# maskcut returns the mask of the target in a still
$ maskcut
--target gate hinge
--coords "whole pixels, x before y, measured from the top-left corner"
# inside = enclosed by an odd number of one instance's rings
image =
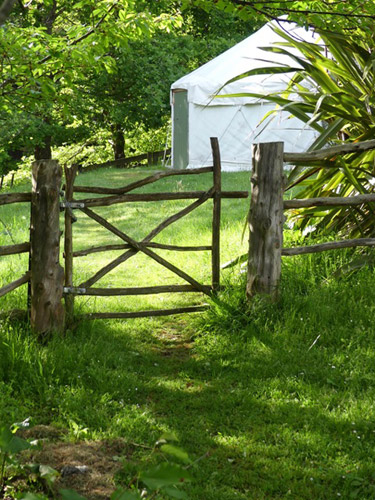
[[[67,287],[63,287],[63,293],[66,294],[84,295],[86,292],[86,288]]]
[[[65,202],[60,202],[60,208],[63,209],[67,208],[68,209],[77,209],[84,208],[85,206],[85,204],[81,202],[75,202],[77,201],[71,202],[63,201]]]

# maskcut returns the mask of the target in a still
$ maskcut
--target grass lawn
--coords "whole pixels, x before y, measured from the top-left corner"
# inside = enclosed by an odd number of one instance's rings
[[[208,312],[157,319],[84,322],[61,338],[55,338],[45,345],[38,344],[24,325],[4,320],[0,327],[0,421],[7,425],[31,416],[38,432],[49,430],[42,449],[33,457],[56,467],[67,465],[77,449],[83,454],[74,456],[75,462],[90,460],[91,470],[86,480],[72,484],[89,499],[108,499],[112,481],[127,488],[142,468],[167,459],[162,453],[153,451],[154,442],[165,432],[173,432],[194,462],[190,469],[195,480],[183,488],[192,500],[313,499],[375,499],[375,335],[374,318],[375,302],[374,271],[366,268],[352,274],[335,277],[335,270],[350,260],[351,251],[342,251],[284,259],[281,298],[277,305],[257,300],[248,307],[244,301],[244,279],[237,268],[222,273],[229,286]],[[158,205],[157,212],[154,204],[123,205],[97,210],[137,239],[189,202],[171,202]],[[130,310],[198,303],[207,300],[198,294],[178,294],[144,298],[78,299],[79,311]],[[181,282],[162,268],[137,256],[103,279],[97,286],[124,286]],[[209,244],[212,202],[206,205],[164,232],[155,241],[177,244]],[[222,262],[246,251],[241,236],[248,205],[247,200],[224,200],[223,205],[222,234]],[[25,207],[16,205],[1,208],[0,245],[27,240],[28,215]],[[118,241],[82,214],[75,226],[75,249]],[[179,254],[168,251],[168,258],[201,281],[209,281],[209,255],[205,253]],[[141,175],[140,171],[109,170],[79,176],[77,183],[85,185],[121,186]],[[75,278],[78,284],[119,254],[115,252],[76,259]],[[174,177],[148,188],[153,190],[204,189],[210,185],[210,175],[177,181]],[[27,263],[26,256],[12,256],[0,260],[0,285],[21,274]],[[224,189],[249,189],[248,173],[223,174]],[[0,300],[1,309],[25,306],[25,286]],[[286,236],[291,240],[299,237],[292,233]]]

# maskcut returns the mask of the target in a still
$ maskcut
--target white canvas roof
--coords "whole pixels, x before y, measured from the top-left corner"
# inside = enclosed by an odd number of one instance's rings
[[[205,106],[214,105],[212,106],[255,103],[258,99],[249,97],[218,99],[213,99],[213,95],[229,80],[252,69],[276,65],[286,65],[298,67],[297,63],[288,56],[263,51],[260,47],[266,47],[285,40],[275,33],[272,28],[276,22],[272,22],[267,24],[255,33],[233,47],[189,74],[181,78],[172,84],[171,89],[183,89],[188,91],[188,101],[192,103]],[[229,94],[241,92],[248,92],[265,94],[285,89],[288,75],[255,75],[239,80],[228,85],[219,94]],[[282,22],[282,28],[295,37],[307,41],[316,43],[318,36],[291,23]]]

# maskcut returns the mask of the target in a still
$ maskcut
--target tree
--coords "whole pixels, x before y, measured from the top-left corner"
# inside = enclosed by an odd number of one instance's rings
[[[84,0],[77,2],[70,0],[46,0],[25,5],[18,4],[0,31],[0,69],[1,73],[0,98],[1,144],[5,146],[1,153],[2,159],[18,158],[23,153],[29,153],[32,147],[37,158],[50,156],[52,146],[81,136],[85,129],[71,105],[74,100],[77,84],[86,74],[105,70],[110,71],[114,64],[111,50],[126,46],[128,42],[149,34],[156,29],[167,29],[181,22],[179,16],[162,13],[155,17],[148,11],[138,12],[135,0]]]
[[[175,0],[163,0],[159,2],[113,0],[83,0],[77,3],[70,0],[45,0],[25,7],[18,5],[0,32],[0,68],[2,79],[0,86],[0,162],[9,169],[25,154],[34,153],[36,158],[50,157],[52,147],[76,142],[83,143],[92,140],[93,132],[102,133],[103,127],[112,133],[115,158],[124,156],[124,131],[131,131],[137,128],[156,128],[164,124],[169,113],[169,86],[176,79],[226,49],[253,31],[253,23],[237,22],[231,14],[217,12],[207,13],[195,7],[186,8],[182,17],[180,11],[180,2]]]
[[[103,134],[103,128],[111,132],[115,159],[124,156],[124,134],[140,129],[158,128],[164,124],[169,114],[169,87],[174,80],[225,50],[253,31],[255,23],[236,20],[233,16],[216,10],[209,13],[195,7],[186,8],[182,15],[179,10],[181,2],[169,0],[154,2],[146,0],[135,1],[83,0],[77,3],[70,0],[46,0],[23,8],[18,6],[0,33],[0,69],[2,73],[0,113],[0,163],[10,168],[25,154],[35,153],[36,158],[51,156],[51,148],[64,144],[92,142],[94,133]]]
[[[124,156],[124,134],[129,135],[140,130],[158,129],[166,123],[170,115],[170,85],[180,77],[198,67],[233,45],[244,37],[239,34],[226,38],[210,35],[196,37],[191,34],[192,26],[186,33],[176,32],[157,32],[149,39],[132,41],[125,47],[118,49],[114,58],[116,64],[111,72],[103,71],[94,78],[87,78],[81,82],[80,95],[85,94],[92,104],[85,107],[92,110],[91,122],[111,130],[115,159]]]

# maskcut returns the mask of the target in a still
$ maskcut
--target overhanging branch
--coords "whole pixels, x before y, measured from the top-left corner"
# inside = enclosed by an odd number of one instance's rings
[[[375,19],[375,15],[369,14],[359,14],[354,11],[348,12],[337,12],[332,10],[328,11],[323,11],[304,9],[296,9],[280,6],[269,7],[270,4],[280,4],[280,2],[272,0],[258,1],[260,2],[249,0],[231,0],[232,3],[238,5],[248,7],[267,16],[274,16],[277,11],[277,13],[294,14],[304,14],[302,15],[316,14],[325,16],[329,16],[347,18],[353,18]],[[285,5],[291,2],[286,0]]]

